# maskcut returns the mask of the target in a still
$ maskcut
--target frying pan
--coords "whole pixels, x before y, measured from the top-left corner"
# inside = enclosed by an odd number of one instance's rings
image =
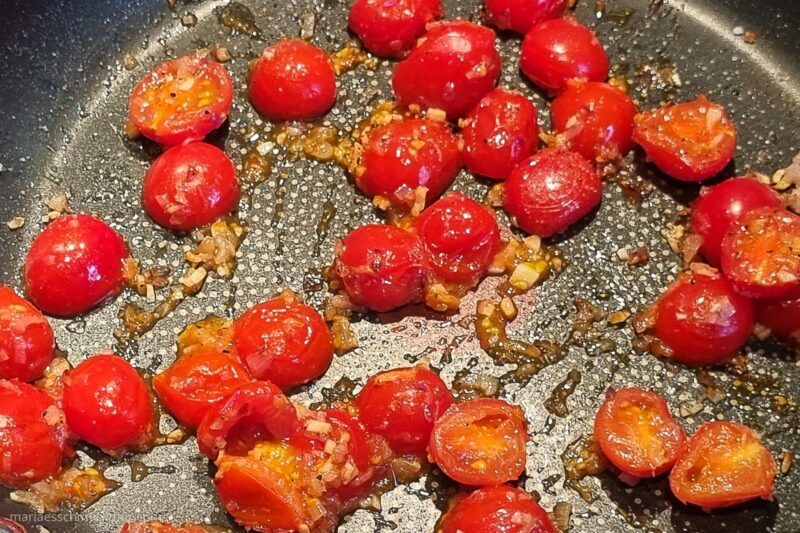
[[[0,226],[0,281],[20,289],[20,269],[32,237],[42,229],[43,199],[67,191],[73,210],[100,214],[125,236],[134,255],[146,265],[168,265],[178,272],[187,239],[155,227],[145,216],[139,202],[140,179],[157,152],[148,144],[125,139],[126,99],[139,77],[162,60],[220,43],[229,49],[234,59],[227,65],[237,81],[236,103],[229,124],[211,138],[239,162],[243,152],[269,137],[270,125],[257,122],[244,91],[247,62],[279,37],[299,35],[301,20],[309,31],[313,15],[313,41],[332,52],[346,43],[346,0],[255,0],[180,2],[171,11],[163,1],[3,0],[0,23],[0,221],[23,216],[27,223],[15,232]],[[769,173],[788,164],[800,141],[799,3],[785,0],[608,0],[604,15],[597,17],[594,1],[580,0],[576,13],[580,20],[594,27],[608,50],[616,72],[628,77],[641,108],[702,93],[725,104],[738,126],[740,144],[735,163],[724,172],[726,176],[757,170]],[[588,431],[606,388],[636,385],[661,392],[674,411],[703,397],[695,372],[631,350],[631,327],[613,328],[599,323],[592,342],[567,344],[567,356],[523,385],[507,384],[502,395],[526,408],[531,434],[527,475],[519,482],[548,508],[560,501],[573,504],[571,531],[800,532],[800,473],[796,467],[778,478],[775,501],[753,503],[710,515],[672,499],[665,478],[647,481],[632,489],[607,474],[584,480],[592,494],[588,503],[565,484],[561,453]],[[380,218],[338,167],[277,156],[269,180],[250,188],[239,213],[251,230],[241,249],[236,275],[229,281],[210,279],[203,290],[135,343],[119,346],[113,337],[119,306],[138,297],[126,293],[115,303],[74,321],[54,320],[59,345],[73,363],[111,347],[139,367],[158,372],[174,358],[174,337],[186,324],[212,313],[231,316],[289,286],[319,308],[326,294],[317,272],[331,261],[335,240],[351,229]],[[570,335],[576,298],[588,299],[606,311],[643,309],[677,273],[680,263],[659,233],[697,193],[697,186],[677,186],[643,164],[636,154],[629,169],[632,183],[656,185],[639,206],[632,204],[615,184],[607,184],[602,208],[572,233],[555,241],[570,263],[566,271],[523,299],[511,333],[518,338],[563,341]],[[133,483],[128,462],[116,463],[105,472],[123,486],[82,512],[39,515],[1,495],[0,514],[56,532],[115,532],[124,521],[148,519],[233,526],[215,499],[207,465],[191,439],[181,445],[163,446],[135,459],[151,467],[148,477]],[[437,316],[418,308],[360,320],[355,326],[362,347],[337,359],[325,377],[294,395],[301,402],[320,402],[343,375],[362,383],[368,375],[427,357],[449,383],[463,368],[476,375],[503,375],[509,369],[496,366],[478,347],[468,320],[477,299],[493,292],[491,279],[465,300],[462,315]],[[800,451],[796,408],[773,409],[776,395],[797,403],[800,392],[800,371],[790,350],[770,343],[747,346],[749,374],[739,378],[719,369],[710,372],[726,395],[717,404],[703,399],[700,411],[681,419],[689,432],[707,420],[722,418],[743,422],[762,432],[771,451]],[[340,532],[431,532],[443,505],[445,482],[434,475],[384,495],[381,512],[359,510],[343,522]],[[359,121],[377,101],[390,99],[390,63],[382,62],[372,71],[363,67],[342,76],[338,104],[325,120],[343,130]],[[528,92],[539,108],[543,127],[547,116],[545,99],[522,81],[517,70],[517,38],[499,36],[505,68],[502,84]],[[554,416],[544,403],[572,369],[583,377],[566,400],[569,416]],[[478,0],[445,0],[447,17],[478,18]],[[647,247],[651,261],[634,269],[619,259],[619,249]],[[454,188],[481,199],[488,185],[463,173]],[[756,32],[756,44],[745,44],[740,29]],[[79,456],[89,465],[98,454],[87,448]]]

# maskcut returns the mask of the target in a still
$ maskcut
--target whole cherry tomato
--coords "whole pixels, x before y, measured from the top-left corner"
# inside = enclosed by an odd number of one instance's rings
[[[796,344],[800,344],[800,291],[794,291],[787,296],[775,299],[759,299],[754,302],[756,311],[757,321],[771,331],[773,335],[782,340],[789,341]]]
[[[458,500],[444,515],[436,533],[557,533],[558,531],[553,525],[547,513],[530,494],[518,488],[504,485],[481,488]]]
[[[395,0],[388,2],[384,0],[355,0],[349,14],[349,27],[358,37],[368,51],[377,56],[393,58],[402,56],[412,48],[415,42],[424,32],[427,24],[442,15],[441,0]]]
[[[485,0],[486,19],[488,23],[502,30],[509,30],[524,35],[535,25],[546,20],[558,18],[566,11],[568,0]]]
[[[0,285],[0,379],[17,379],[28,382],[42,377],[45,369],[53,358],[55,343],[53,331],[49,323],[39,310],[8,287]]]

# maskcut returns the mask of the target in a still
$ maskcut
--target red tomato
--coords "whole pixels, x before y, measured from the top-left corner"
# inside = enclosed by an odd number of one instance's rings
[[[186,524],[178,526],[155,521],[149,521],[147,522],[133,522],[124,524],[119,533],[209,533],[206,529],[201,526],[194,524]]]
[[[517,479],[525,470],[527,433],[527,427],[522,409],[497,399],[485,398],[454,404],[435,422],[429,446],[429,456],[448,477],[464,485],[479,486],[497,485]]]
[[[764,447],[758,434],[745,426],[731,422],[710,422],[702,425],[690,439],[672,470],[669,477],[671,491],[680,501],[700,506],[708,510],[736,505],[757,498],[772,500],[773,480],[777,473],[776,463],[770,452]]]
[[[561,232],[587,215],[600,204],[602,196],[602,184],[598,173],[588,161],[577,153],[561,149],[546,149],[539,152],[516,168],[505,184],[503,206],[519,227],[528,233],[544,237],[548,237]]]
[[[759,323],[766,327],[778,338],[800,344],[800,292],[794,291],[787,296],[777,299],[760,299],[755,301],[756,316]]]
[[[547,513],[530,494],[518,488],[504,485],[479,489],[460,499],[447,511],[437,529],[437,533],[558,533]]]
[[[388,2],[384,0],[355,0],[349,14],[349,27],[359,38],[367,50],[380,57],[400,57],[412,48],[417,38],[423,34],[427,24],[442,15],[441,0],[393,0]]]
[[[622,91],[606,83],[596,82],[571,81],[564,92],[551,103],[551,115],[553,126],[558,135],[557,140],[561,145],[579,153],[590,161],[601,160],[615,160],[625,156],[633,147],[632,137],[636,112],[636,107],[630,97]]]
[[[123,261],[129,256],[127,247],[121,236],[103,221],[88,215],[65,215],[53,221],[35,238],[27,255],[25,266],[25,281],[27,294],[32,302],[45,313],[65,317],[83,314],[119,293],[123,286]]]
[[[131,121],[144,136],[163,145],[169,146],[202,139],[225,122],[232,104],[233,94],[233,80],[222,65],[206,58],[204,53],[196,53],[162,63],[147,74],[134,88],[129,101],[129,110]]]
[[[5,518],[0,517],[0,531],[4,531],[6,533],[28,533],[23,526],[17,523]]]
[[[310,120],[321,117],[335,104],[337,89],[333,64],[325,51],[303,40],[297,39],[285,39],[266,48],[256,63],[250,77],[249,93],[251,101],[258,112],[270,119],[283,121],[294,120]]]
[[[523,35],[527,34],[530,29],[537,24],[544,21],[561,17],[568,5],[567,0],[485,0],[485,8],[486,22],[502,30],[510,30]]]
[[[8,287],[0,285],[0,379],[17,379],[28,382],[40,378],[53,357],[55,346],[53,331],[49,323],[39,310]]]
[[[599,409],[594,422],[594,437],[604,454],[612,464],[625,473],[639,478],[654,477],[669,470],[677,459],[685,443],[686,438],[682,428],[673,418],[664,399],[656,393],[636,388],[628,388],[617,391],[609,390],[606,399]]]
[[[722,269],[740,293],[753,298],[776,298],[787,295],[800,287],[800,216],[783,209],[763,208],[746,213],[730,230],[723,240],[721,255]]]
[[[488,93],[497,85],[501,71],[501,59],[495,47],[495,35],[492,30],[464,20],[429,23],[427,33],[407,57],[396,66],[392,80],[394,91],[400,103],[407,105],[416,104],[424,108],[434,108],[444,110],[450,120],[465,116]]]
[[[702,188],[698,199],[692,204],[691,228],[693,233],[703,238],[700,250],[704,258],[711,264],[716,266],[720,265],[722,241],[734,223],[738,223],[744,214],[759,208],[767,207],[778,208],[782,207],[780,197],[769,187],[752,178],[745,177],[727,180],[717,185]]]
[[[369,131],[367,143],[355,173],[356,186],[366,195],[372,197],[380,195],[396,206],[413,206],[417,200],[416,191],[419,186],[427,188],[426,200],[431,201],[443,193],[454,180],[462,165],[461,154],[456,137],[447,125],[428,120],[416,119],[403,119]]]
[[[417,236],[394,226],[382,225],[368,225],[353,231],[338,244],[333,271],[340,280],[353,303],[366,309],[379,312],[386,312],[421,299],[426,269],[424,265],[422,246]]]
[[[236,207],[239,195],[239,187],[233,163],[223,151],[207,143],[195,142],[173,147],[158,157],[146,174],[143,185],[142,200],[145,211],[158,224],[172,230],[187,232],[210,223],[226,215]]]
[[[529,157],[536,151],[538,140],[537,112],[533,103],[520,92],[499,88],[489,92],[469,114],[462,123],[463,152],[465,163],[471,172],[495,179],[506,179],[517,164]]]
[[[578,79],[589,81],[603,81],[607,78],[609,66],[608,58],[604,49],[592,30],[572,19],[555,19],[542,22],[532,27],[523,40],[521,51],[520,66],[524,74],[539,87],[554,91],[560,91],[566,88],[569,80]]]
[[[684,103],[668,105],[635,116],[634,140],[642,147],[648,158],[662,171],[675,179],[691,182],[700,181],[714,176],[723,170],[733,158],[736,148],[736,130],[722,106],[709,101],[704,95],[700,95],[696,100]]]
[[[372,376],[356,398],[355,403],[359,410],[359,419],[370,432],[383,436],[397,453],[422,453],[426,450],[435,421],[452,405],[452,397],[447,387],[438,375],[424,367],[414,367],[386,371]]]
[[[66,433],[63,423],[63,415],[49,395],[42,390],[16,380],[0,380],[0,418],[3,422],[0,427],[0,484],[12,488],[23,488],[54,475],[59,471],[64,453]]]
[[[64,375],[63,407],[68,427],[79,438],[104,450],[138,449],[153,442],[154,412],[150,395],[142,378],[130,364],[120,357],[110,354],[100,354],[86,360]]]
[[[446,283],[460,284],[475,286],[487,272],[490,265],[500,246],[500,232],[493,212],[483,205],[459,193],[450,193],[423,212],[415,222],[415,227],[424,247],[427,261],[435,277]]]

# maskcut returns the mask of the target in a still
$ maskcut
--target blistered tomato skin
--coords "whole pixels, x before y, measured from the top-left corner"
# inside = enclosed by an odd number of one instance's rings
[[[533,103],[521,93],[502,88],[497,88],[484,97],[462,122],[463,156],[468,169],[473,173],[494,179],[503,180],[508,177],[517,164],[529,157],[536,151],[538,140],[537,112]]]
[[[518,488],[505,485],[498,485],[479,489],[460,499],[446,512],[436,533],[558,533],[547,513],[530,494]]]
[[[418,37],[424,34],[426,25],[442,15],[441,0],[398,0],[391,2],[384,0],[356,0],[351,8],[348,21],[350,29],[357,35],[368,51],[380,57],[394,58],[401,57],[413,47]]]
[[[337,90],[334,67],[325,51],[303,40],[297,39],[285,39],[265,49],[258,60],[250,76],[249,92],[251,101],[258,112],[268,119],[281,121],[296,120],[311,120],[323,116],[335,103]]]
[[[40,378],[53,357],[55,346],[53,330],[49,323],[39,310],[8,287],[0,285],[0,379],[16,379],[27,382]]]
[[[407,105],[416,104],[424,109],[434,108],[444,110],[451,121],[463,117],[477,105],[480,100],[496,86],[501,72],[501,59],[495,47],[495,34],[491,29],[462,20],[429,23],[428,31],[408,56],[396,66],[392,80],[394,91],[401,104]]]
[[[485,0],[486,19],[489,24],[503,30],[511,30],[524,36],[532,27],[541,22],[559,17],[566,11],[568,0]]]
[[[756,316],[759,323],[769,329],[774,336],[800,346],[800,291],[795,290],[787,296],[775,299],[761,299],[755,300]]]
[[[503,205],[505,210],[515,221],[516,225],[529,234],[548,237],[564,231],[587,215],[599,205],[602,197],[602,184],[598,173],[588,161],[577,153],[561,149],[544,149],[519,165],[505,183]]]
[[[103,221],[89,215],[65,215],[52,222],[34,239],[25,261],[25,278],[26,292],[31,301],[44,312],[51,315],[66,317],[81,315],[119,293],[123,286],[123,262],[129,255],[127,246],[121,236]]]

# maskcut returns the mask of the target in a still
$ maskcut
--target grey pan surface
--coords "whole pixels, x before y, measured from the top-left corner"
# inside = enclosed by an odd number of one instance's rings
[[[229,127],[215,137],[238,163],[242,152],[265,139],[271,126],[258,122],[243,91],[247,63],[270,41],[297,34],[304,15],[315,13],[314,42],[333,51],[349,39],[344,22],[349,3],[343,0],[240,0],[253,14],[259,33],[254,37],[231,33],[217,18],[227,1],[182,2],[171,12],[163,1],[1,0],[0,17],[0,222],[24,215],[26,226],[14,232],[0,226],[0,281],[18,288],[25,251],[42,226],[43,199],[66,190],[74,210],[99,214],[122,232],[135,255],[147,265],[180,265],[182,249],[189,241],[157,228],[145,218],[139,199],[140,182],[154,152],[124,138],[127,96],[138,78],[160,61],[217,43],[226,44],[234,58],[228,65],[239,86]],[[604,16],[598,18],[590,0],[579,0],[577,18],[595,28],[613,60],[635,81],[633,93],[643,108],[666,98],[691,98],[701,91],[726,105],[739,128],[739,152],[726,176],[754,169],[769,173],[786,165],[800,147],[800,40],[800,3],[784,0],[696,0],[690,1],[608,0]],[[775,502],[760,502],[709,515],[674,501],[663,477],[628,489],[610,475],[589,479],[595,498],[588,504],[565,485],[560,455],[567,445],[590,430],[594,413],[607,387],[637,385],[660,391],[674,409],[703,395],[694,372],[630,350],[631,328],[604,331],[614,349],[570,346],[566,359],[544,370],[525,387],[508,386],[503,395],[525,407],[532,437],[527,474],[520,484],[539,495],[546,509],[561,501],[574,504],[571,532],[800,532],[800,468],[778,478]],[[174,337],[186,324],[213,312],[232,316],[289,286],[319,307],[326,292],[310,282],[315,271],[330,262],[334,242],[351,228],[380,219],[337,166],[278,158],[270,179],[255,188],[240,213],[251,228],[232,281],[211,280],[200,293],[123,354],[139,367],[160,370],[174,358]],[[617,187],[608,184],[602,207],[584,225],[558,241],[571,266],[525,299],[512,332],[522,338],[564,340],[571,325],[575,298],[589,298],[607,311],[643,308],[676,275],[680,264],[659,233],[697,193],[697,186],[675,187],[634,158],[632,175],[657,185],[638,210],[624,200]],[[80,514],[37,515],[1,496],[0,513],[52,531],[112,533],[127,520],[156,519],[229,525],[212,491],[208,466],[191,439],[181,446],[163,446],[137,459],[159,471],[135,483],[126,462],[113,466],[107,472],[123,486]],[[337,359],[326,376],[295,395],[301,401],[315,401],[344,374],[359,381],[380,370],[407,364],[425,354],[449,382],[466,365],[475,373],[503,374],[478,347],[470,327],[458,317],[436,317],[414,309],[359,321],[360,349]],[[748,346],[749,374],[744,387],[723,371],[712,371],[727,395],[683,421],[688,430],[715,417],[742,421],[762,432],[771,451],[800,450],[795,408],[779,415],[770,408],[776,394],[798,402],[800,374],[793,352],[774,344]],[[340,532],[393,531],[397,533],[432,531],[440,509],[425,493],[430,484],[420,482],[385,494],[381,514],[359,511],[345,520]],[[119,306],[136,297],[126,294],[113,304],[77,321],[54,320],[59,345],[74,363],[116,344],[112,335]],[[343,76],[338,104],[326,120],[342,130],[366,115],[376,100],[389,98],[390,62],[372,70],[360,68]],[[519,78],[516,61],[519,40],[504,35],[498,42],[505,59],[504,85],[524,90],[537,102],[543,126],[547,117],[545,100]],[[572,368],[584,375],[568,402],[569,417],[550,416],[543,403]],[[646,246],[653,257],[645,267],[630,270],[616,255],[619,248]],[[479,1],[445,1],[447,18],[478,16]],[[674,63],[681,86],[650,79],[647,66]],[[480,198],[487,185],[463,173],[454,187]],[[318,232],[325,202],[336,207],[329,232]],[[734,27],[756,31],[757,44],[747,45]],[[188,12],[198,17],[196,27],[185,27],[179,19]],[[126,52],[139,63],[131,72],[121,65]],[[242,136],[241,129],[254,123],[260,139]],[[475,296],[465,301],[467,312],[474,310]],[[491,292],[491,280],[479,292]]]

